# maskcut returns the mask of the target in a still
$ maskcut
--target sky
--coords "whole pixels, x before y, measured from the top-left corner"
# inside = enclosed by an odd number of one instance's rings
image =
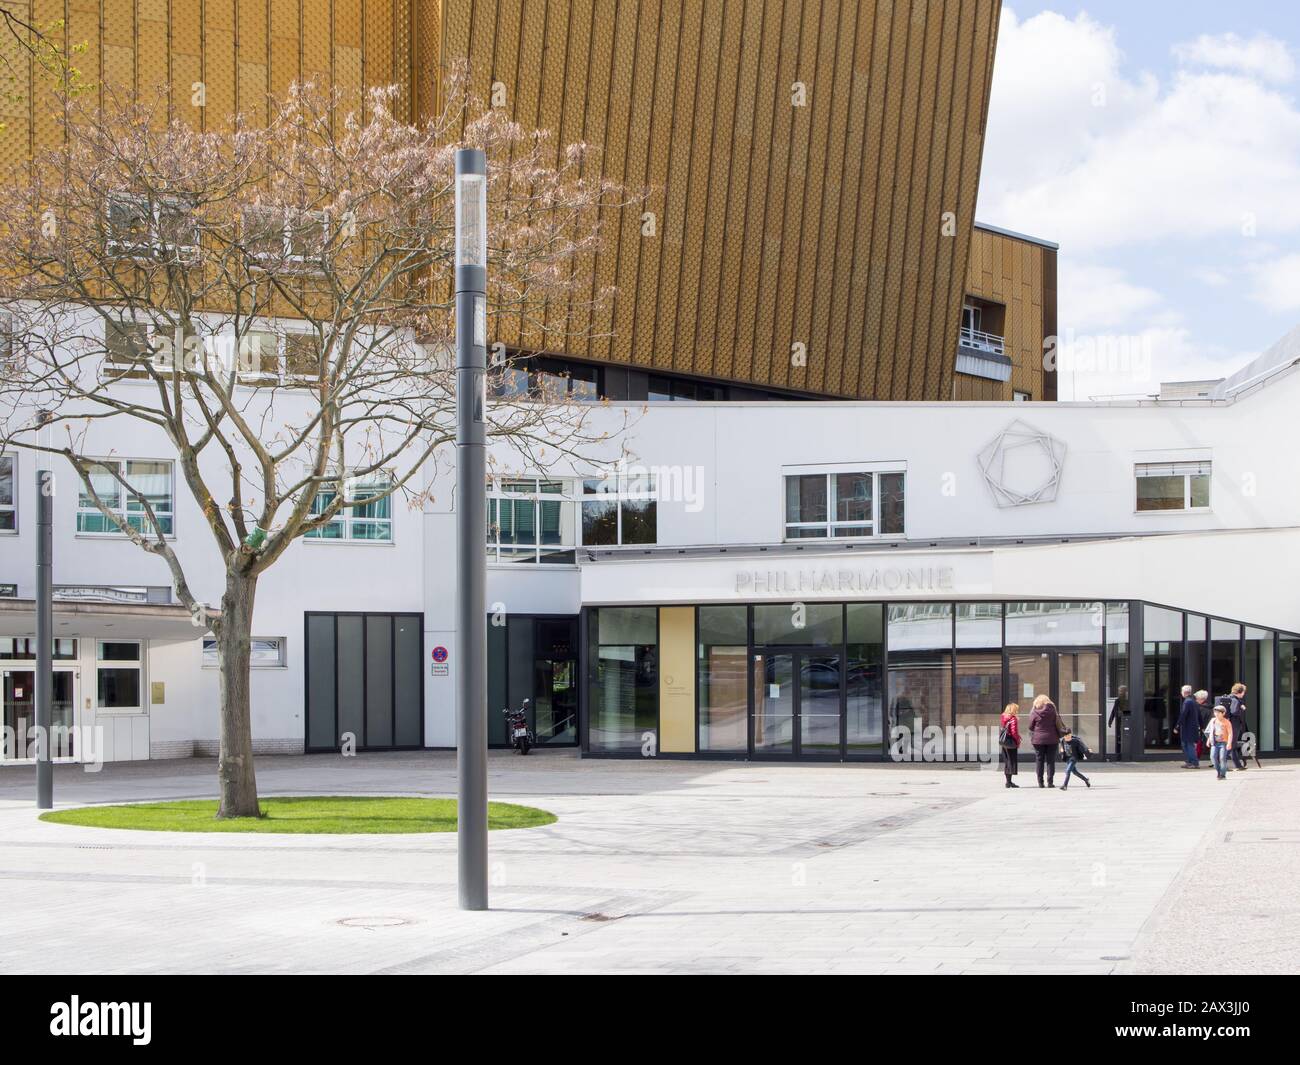
[[[1039,3],[1004,0],[976,219],[1057,242],[1061,399],[1155,393],[1162,381],[1225,377],[1300,323],[1300,2],[1141,0]]]

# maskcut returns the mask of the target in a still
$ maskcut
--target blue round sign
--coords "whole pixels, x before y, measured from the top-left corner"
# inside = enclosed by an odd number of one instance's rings
[[[440,663],[446,662],[448,658],[448,650],[443,646],[439,645],[434,648],[432,652],[432,657],[435,662]]]

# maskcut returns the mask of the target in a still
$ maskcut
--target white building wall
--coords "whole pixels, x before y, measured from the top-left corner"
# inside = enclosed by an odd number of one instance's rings
[[[1300,479],[1295,476],[1300,375],[1290,373],[1232,404],[1163,405],[790,403],[670,404],[635,409],[626,443],[635,460],[685,479],[692,491],[658,504],[658,547],[779,545],[783,537],[783,477],[789,468],[893,464],[906,469],[906,537],[896,550],[932,567],[952,561],[952,597],[1142,598],[1292,630],[1300,630],[1296,530],[1300,528]],[[456,551],[451,449],[426,476],[434,495],[420,511],[394,499],[394,544],[299,541],[266,573],[259,586],[253,634],[287,638],[287,667],[253,671],[253,732],[265,749],[300,748],[304,730],[304,614],[309,611],[423,611],[426,745],[454,745]],[[737,557],[679,558],[658,555],[574,566],[492,566],[488,579],[488,605],[508,613],[575,614],[584,602],[699,602],[762,597],[737,591],[736,570],[768,565]],[[112,721],[113,753],[214,751],[217,737],[217,673],[202,667],[198,640],[150,645],[146,678],[164,680],[167,698],[140,721]],[[60,489],[55,499],[56,584],[167,585],[167,566],[123,539],[75,534],[76,477],[57,465]],[[1055,501],[1012,508],[997,508],[977,466],[977,454],[995,435],[1019,418],[1065,444],[1064,470]],[[1205,513],[1138,514],[1134,506],[1134,463],[1208,458],[1213,464],[1211,508]],[[222,566],[207,526],[178,475],[175,548],[200,600],[220,603]],[[33,596],[35,456],[21,454],[18,471],[20,532],[0,539],[0,581],[17,581],[20,598]],[[131,419],[89,426],[90,450],[122,458],[172,458],[157,432]],[[997,548],[962,552],[949,545],[927,551],[926,540],[956,538],[1104,535],[1131,537],[1102,543]],[[818,546],[806,542],[798,563],[784,550],[769,555],[773,568],[817,565]],[[592,426],[619,427],[629,407],[592,407]],[[80,698],[93,694],[93,647],[83,657]],[[428,656],[439,645],[449,648],[449,669],[435,676]],[[841,552],[856,567],[878,564],[880,552]],[[564,463],[545,472],[552,476],[592,474],[593,468]],[[516,470],[504,446],[494,456],[503,471]],[[611,462],[619,445],[612,440],[597,457]],[[215,454],[209,472],[214,484],[224,483]]]

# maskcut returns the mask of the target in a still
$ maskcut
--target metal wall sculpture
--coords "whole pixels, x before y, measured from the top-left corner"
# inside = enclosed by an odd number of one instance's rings
[[[1060,484],[1066,448],[1062,441],[1017,419],[1005,428],[980,451],[977,461],[986,483],[998,507],[1009,507],[1054,501]]]

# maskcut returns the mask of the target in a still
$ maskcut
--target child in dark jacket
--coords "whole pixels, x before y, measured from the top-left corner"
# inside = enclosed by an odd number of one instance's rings
[[[1083,780],[1086,786],[1090,787],[1090,780],[1078,769],[1078,762],[1084,761],[1091,752],[1082,739],[1075,737],[1071,731],[1067,729],[1061,740],[1062,756],[1066,761],[1065,777],[1060,790],[1066,790],[1072,773]]]

